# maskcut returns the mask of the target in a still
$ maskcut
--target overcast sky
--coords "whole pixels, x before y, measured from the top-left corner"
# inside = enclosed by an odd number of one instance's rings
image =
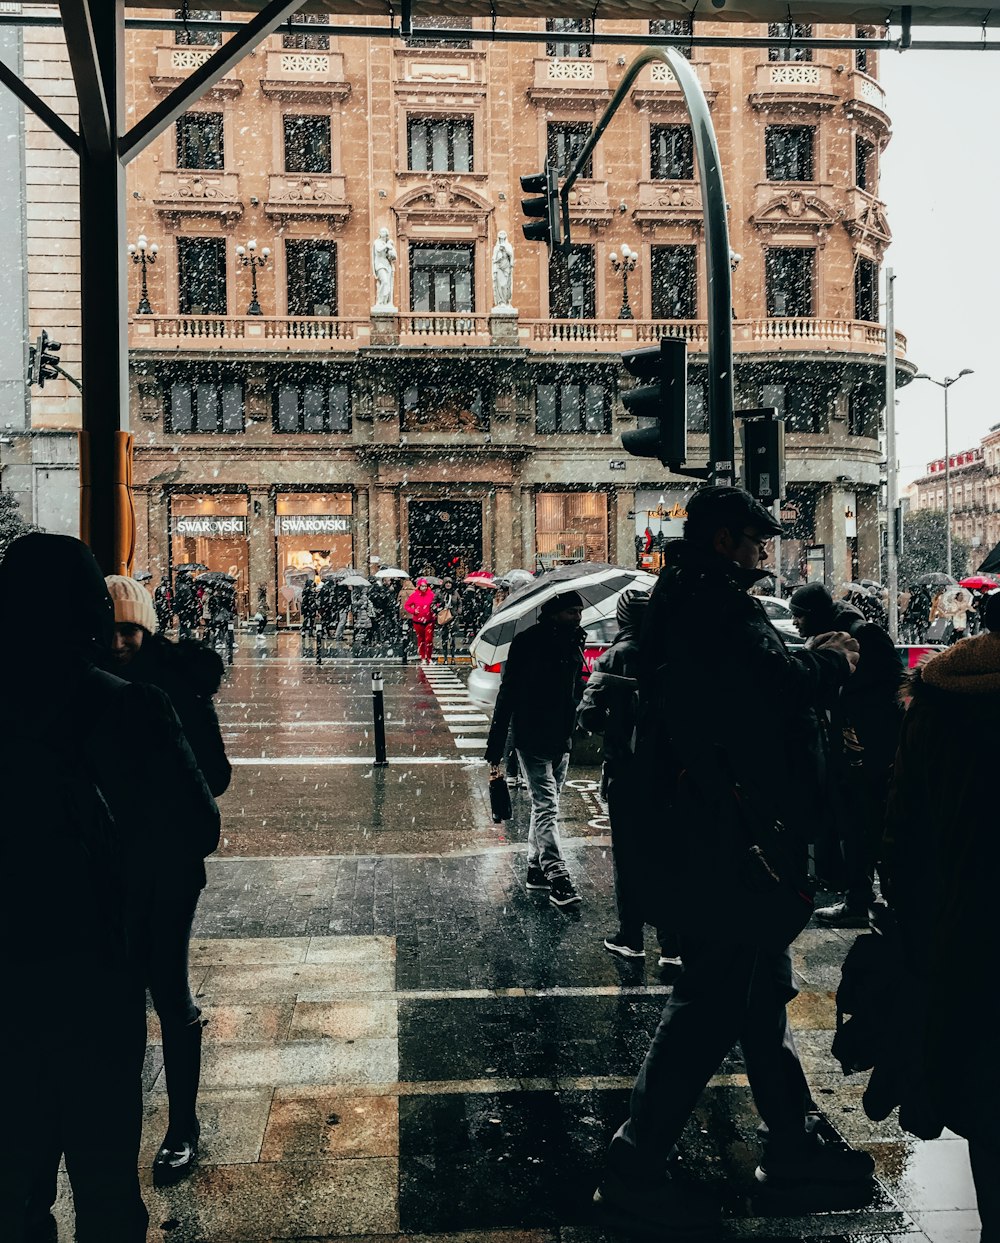
[[[881,54],[881,76],[894,131],[882,167],[881,196],[886,203],[894,239],[885,262],[895,270],[895,326],[907,336],[909,360],[938,380],[966,368],[975,371],[951,387],[949,399],[950,451],[976,446],[983,433],[1000,421],[997,387],[1000,380],[1000,181],[997,124],[1000,113],[1000,51],[953,53],[913,52]],[[914,381],[899,393],[897,428],[901,486],[922,474],[928,462],[943,455],[943,390],[925,381]],[[970,37],[969,32],[944,31],[941,37]]]

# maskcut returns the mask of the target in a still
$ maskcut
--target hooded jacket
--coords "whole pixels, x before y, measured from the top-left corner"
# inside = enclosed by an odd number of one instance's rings
[[[623,775],[634,755],[638,717],[638,699],[641,626],[649,600],[646,595],[636,595],[625,605],[625,620],[611,645],[595,662],[578,710],[578,717],[581,727],[590,732],[603,734],[603,756],[606,778]]]
[[[423,589],[417,588],[406,598],[405,609],[415,624],[426,624],[433,623],[435,616],[435,593],[428,584]]]
[[[156,686],[167,695],[180,720],[184,733],[213,796],[218,797],[229,787],[232,768],[227,758],[213,699],[221,684],[224,666],[218,653],[197,640],[183,639],[175,643],[158,634],[146,636],[132,661],[115,670],[127,682]]]
[[[993,1144],[1000,1093],[995,1047],[1000,1000],[991,983],[996,967],[993,912],[1000,861],[1000,842],[987,784],[1000,754],[1000,634],[989,632],[962,641],[919,666],[908,680],[909,707],[905,714],[890,795],[882,873],[901,930],[905,957],[913,980],[900,1039],[912,1043],[917,1073],[888,1074],[894,1067],[877,1067],[881,1081],[871,1080],[885,1101],[881,1114],[899,1100],[901,1124],[928,1139],[946,1126],[962,1135]],[[886,1098],[888,1080],[893,1079],[897,1098]],[[921,1129],[907,1124],[911,1116],[921,1119]]]
[[[578,628],[562,628],[544,618],[515,636],[510,646],[489,732],[485,758],[491,763],[498,764],[504,755],[508,730],[512,725],[515,748],[525,754],[556,761],[571,750],[576,711],[583,689],[583,646],[586,632]]]

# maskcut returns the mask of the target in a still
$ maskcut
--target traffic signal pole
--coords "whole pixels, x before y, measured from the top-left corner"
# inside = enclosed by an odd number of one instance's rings
[[[708,290],[709,450],[708,476],[711,484],[730,485],[735,481],[734,452],[734,410],[731,273],[727,212],[720,157],[708,103],[690,63],[673,47],[647,48],[629,65],[620,84],[588,140],[570,168],[560,192],[563,218],[562,247],[568,246],[570,238],[569,193],[618,109],[625,101],[634,82],[647,64],[666,63],[681,89],[691,124],[702,198]]]

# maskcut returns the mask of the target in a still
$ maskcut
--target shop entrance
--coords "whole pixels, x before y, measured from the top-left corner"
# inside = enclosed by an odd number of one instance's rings
[[[243,618],[250,613],[247,496],[240,494],[212,494],[200,496],[178,494],[171,497],[171,562],[173,566],[194,562],[210,570],[230,574],[234,578],[238,613]]]
[[[483,515],[481,501],[439,499],[408,501],[408,567],[413,577],[427,573],[442,578],[447,574],[458,577],[481,567],[483,554]]]

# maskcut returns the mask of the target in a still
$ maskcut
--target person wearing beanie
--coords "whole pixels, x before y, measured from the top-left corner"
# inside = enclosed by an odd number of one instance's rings
[[[42,565],[74,602],[61,618],[58,641],[41,650],[21,643],[4,671],[4,691],[10,710],[0,725],[0,786],[3,809],[3,894],[0,903],[0,939],[4,943],[6,985],[18,1013],[0,1028],[0,1060],[5,1067],[4,1124],[0,1131],[0,1238],[15,1240],[55,1238],[54,1204],[62,1154],[73,1194],[78,1243],[145,1243],[148,1219],[137,1176],[142,1120],[141,1080],[146,1036],[144,964],[136,912],[146,908],[150,889],[149,843],[161,842],[164,868],[172,865],[170,812],[202,824],[209,840],[218,837],[218,812],[165,695],[151,687],[133,686],[108,672],[114,619],[113,602],[91,550],[71,537],[34,533],[13,542],[0,562],[0,635],[9,654],[23,625],[23,595]],[[170,790],[172,804],[148,795]]]
[[[830,705],[831,777],[834,810],[829,843],[817,843],[817,870],[825,872],[830,860],[833,883],[842,883],[844,898],[815,912],[816,922],[830,927],[867,928],[875,901],[875,860],[884,821],[889,782],[902,720],[899,692],[902,673],[896,650],[888,633],[849,602],[834,599],[825,584],[815,582],[796,589],[788,600],[794,623],[809,647],[820,637],[836,630],[848,633],[858,642],[858,662],[853,676]]]
[[[206,882],[204,857],[216,848],[219,836],[195,818],[176,816],[171,829],[172,862],[168,868],[154,851],[148,860],[154,889],[146,909],[145,940],[149,948],[146,979],[161,1026],[169,1108],[168,1132],[152,1164],[156,1181],[165,1185],[187,1174],[197,1159],[199,1128],[196,1112],[202,1032],[200,1012],[191,995],[188,979],[188,956],[190,933],[200,893]],[[157,633],[157,618],[148,592],[132,578],[111,575],[105,580],[114,605],[114,653],[118,675],[129,682],[157,687],[169,698],[210,792],[217,798],[228,788],[231,772],[212,698],[221,684],[223,665],[217,652],[195,639],[182,639],[175,643]]]
[[[579,708],[578,719],[585,731],[603,734],[602,792],[607,802],[611,834],[614,887],[619,929],[604,939],[604,948],[624,959],[644,959],[644,946],[646,857],[642,848],[642,774],[637,768],[634,750],[638,703],[639,645],[642,624],[649,601],[649,592],[628,588],[619,598],[615,609],[619,631],[610,647],[595,662]],[[659,967],[680,965],[675,936],[658,930]]]
[[[827,800],[820,713],[852,675],[859,645],[845,632],[823,636],[810,651],[789,651],[749,588],[762,579],[768,541],[782,529],[771,513],[741,488],[705,486],[689,498],[683,538],[668,544],[641,633],[636,763],[643,780],[644,865],[660,905],[650,913],[678,931],[683,964],[632,1092],[628,1118],[614,1135],[596,1200],[616,1228],[647,1231],[719,1230],[720,1206],[703,1193],[670,1179],[669,1157],[701,1092],[735,1043],[741,1044],[753,1098],[769,1135],[756,1174],[758,1181],[799,1191],[833,1185],[869,1192],[874,1164],[869,1154],[826,1143],[806,1122],[812,1096],[796,1050],[785,1006],[795,996],[790,945],[812,915],[807,848]]]
[[[928,658],[911,671],[903,694],[908,701],[892,778],[880,870],[891,913],[898,925],[906,975],[891,1007],[898,1025],[884,1043],[885,1057],[876,1063],[864,1104],[870,1117],[879,1121],[898,1105],[900,1126],[923,1139],[934,1139],[946,1128],[967,1139],[984,1243],[1000,1239],[1000,1143],[997,1138],[1000,1080],[994,1050],[1000,1015],[1000,993],[989,984],[996,972],[995,880],[1000,870],[1000,839],[988,790],[1000,750],[1000,591],[986,597],[981,612],[986,630]]]
[[[567,774],[577,707],[583,691],[583,648],[586,634],[580,627],[584,603],[578,592],[568,589],[546,600],[539,609],[538,621],[512,638],[487,740],[486,757],[493,777],[500,777],[509,729],[512,733],[520,771],[527,783],[531,801],[526,882],[528,891],[547,892],[551,902],[558,907],[572,906],[581,900],[573,884],[562,850],[557,825],[560,793]]]

